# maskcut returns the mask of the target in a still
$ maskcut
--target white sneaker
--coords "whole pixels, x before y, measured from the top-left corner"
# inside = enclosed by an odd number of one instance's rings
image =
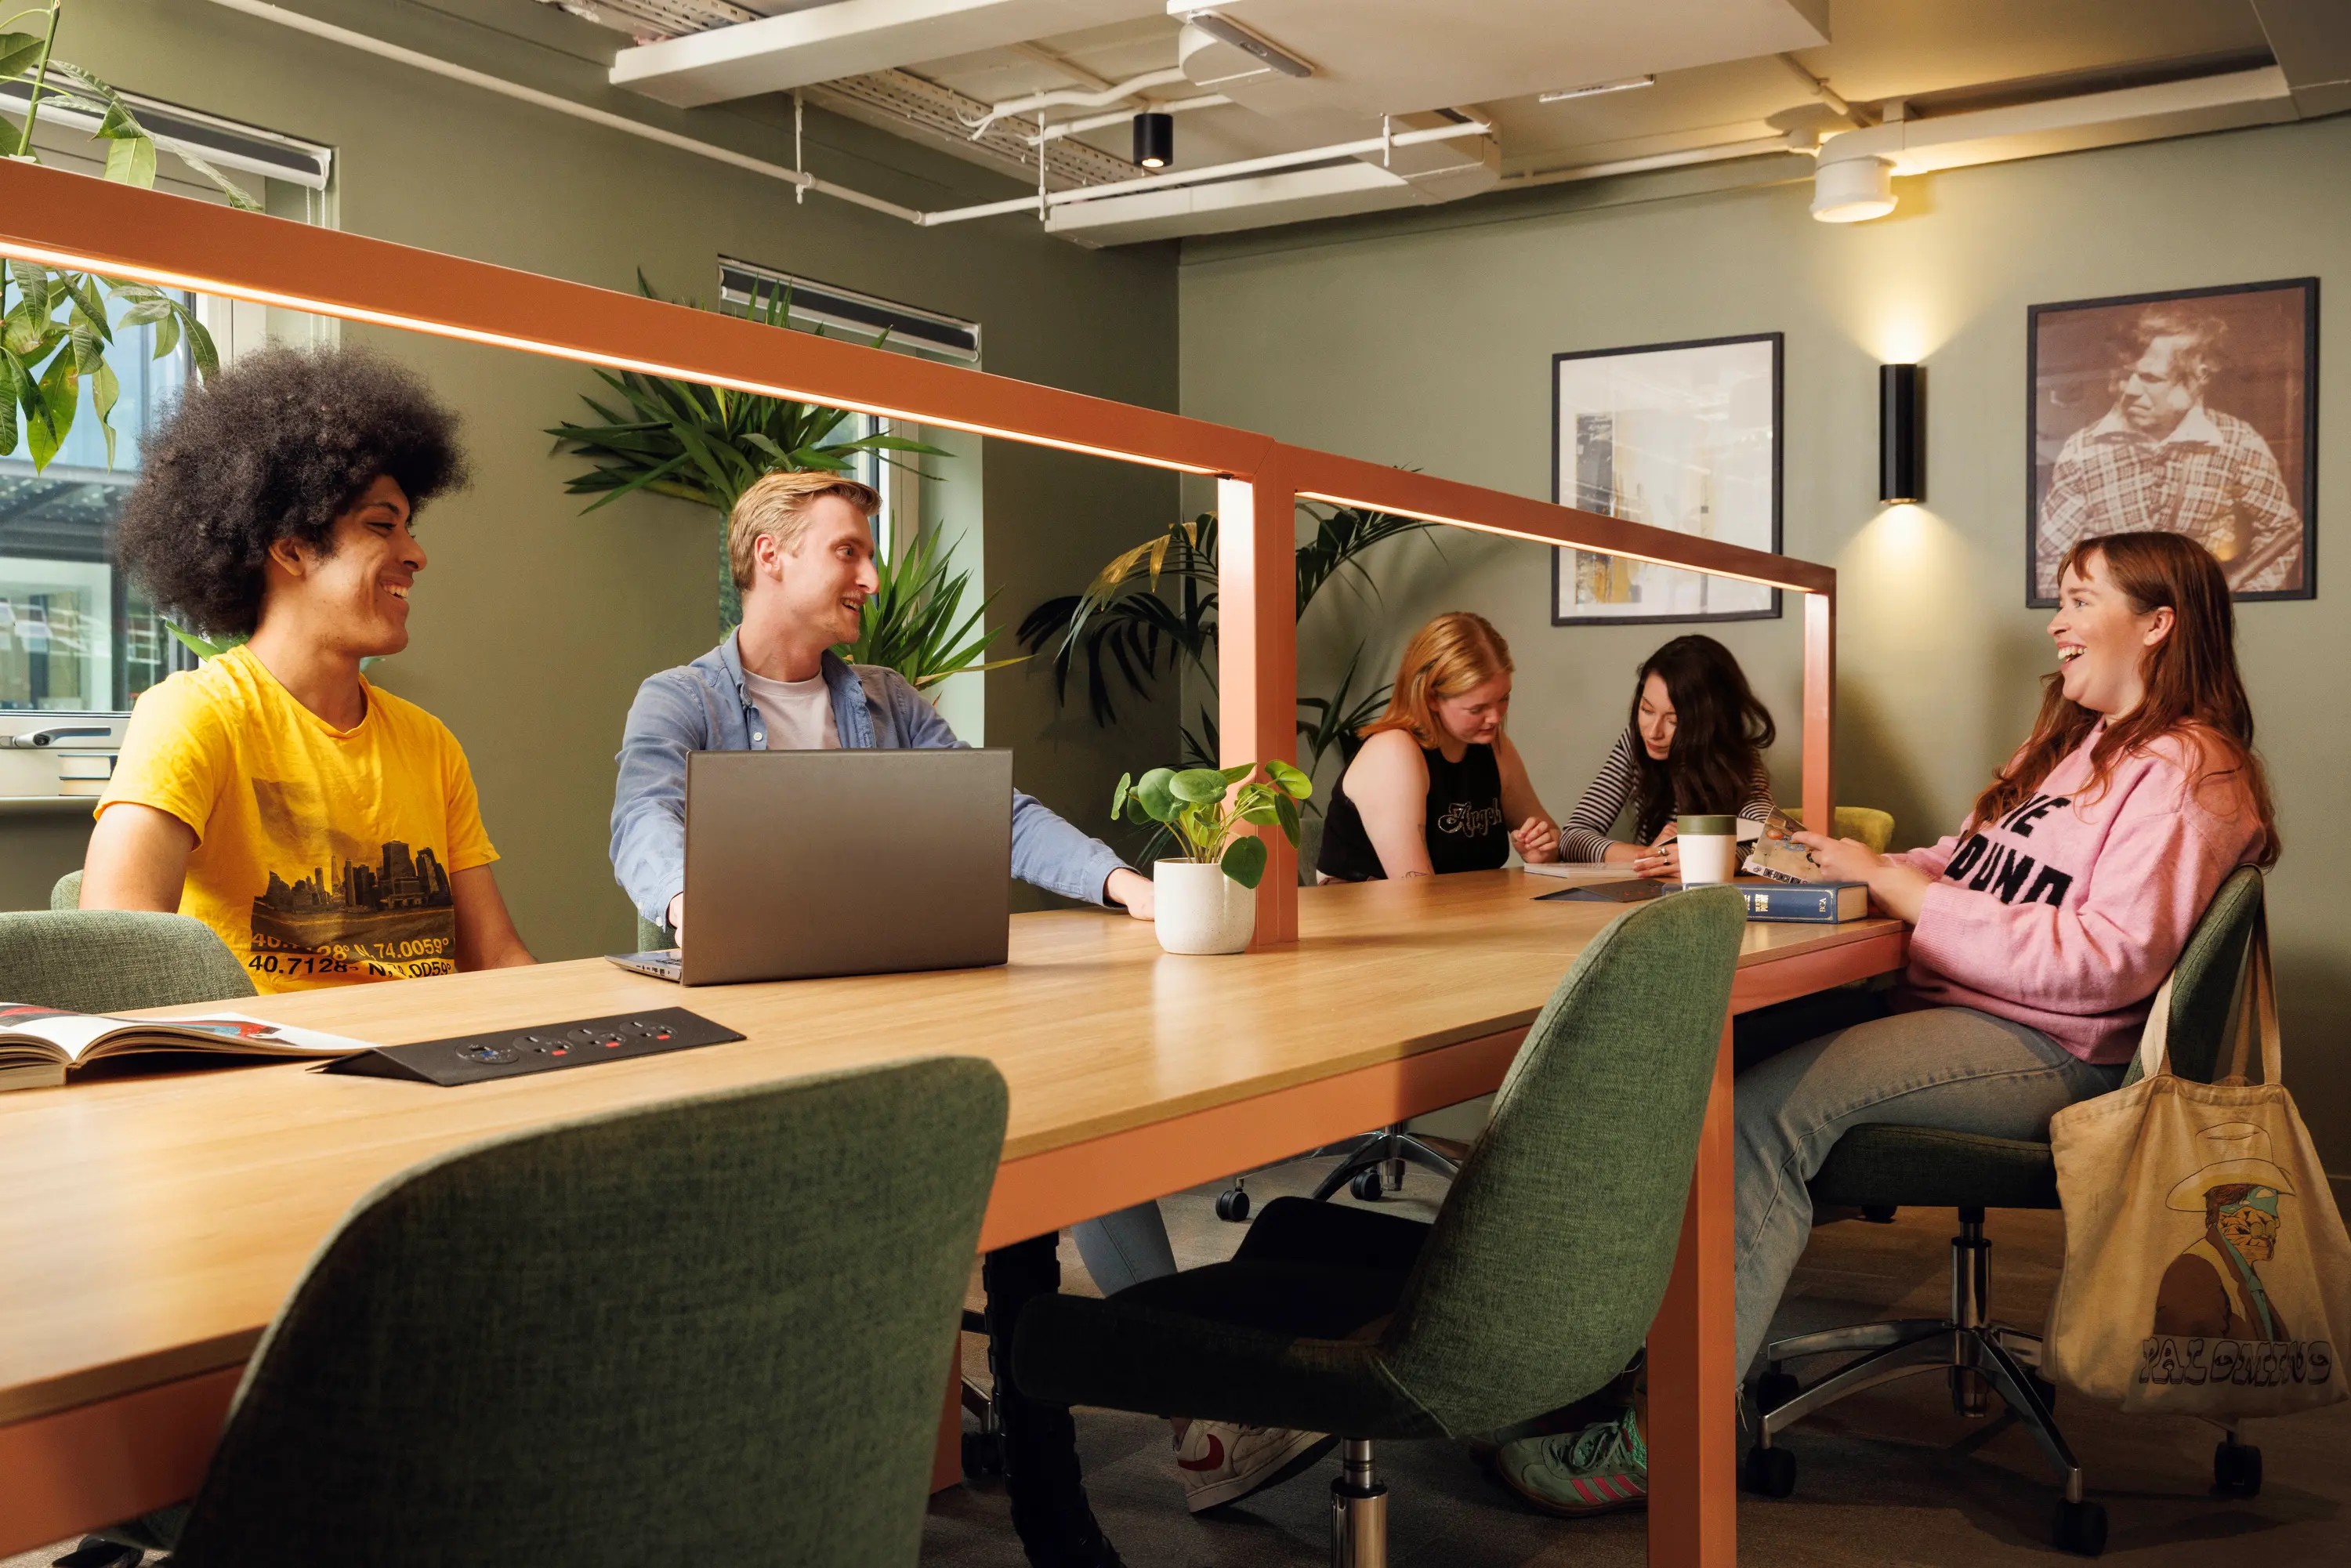
[[[1177,1466],[1183,1476],[1187,1509],[1194,1513],[1228,1504],[1308,1467],[1336,1445],[1336,1437],[1318,1433],[1193,1419],[1181,1438],[1176,1440]]]

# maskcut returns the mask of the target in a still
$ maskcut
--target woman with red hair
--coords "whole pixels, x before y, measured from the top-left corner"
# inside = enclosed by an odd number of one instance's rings
[[[2020,1139],[2043,1138],[2053,1112],[2120,1084],[2156,993],[2223,880],[2238,866],[2274,864],[2280,848],[2248,699],[2236,663],[2230,588],[2211,554],[2179,534],[2136,531],[2077,542],[2062,563],[2060,606],[2049,627],[2057,657],[2033,731],[1980,795],[1958,833],[1906,854],[1880,855],[1858,841],[1800,834],[1832,879],[1866,883],[1875,905],[1913,926],[1906,974],[1891,992],[1838,992],[1839,1024],[1740,1073],[1736,1087],[1738,1366],[1755,1359],[1813,1224],[1807,1186],[1845,1129],[1878,1121]],[[1499,1466],[1512,1487],[1551,1511],[1576,1514],[1646,1502],[1646,1441],[1636,1409],[1607,1424],[1506,1444]]]

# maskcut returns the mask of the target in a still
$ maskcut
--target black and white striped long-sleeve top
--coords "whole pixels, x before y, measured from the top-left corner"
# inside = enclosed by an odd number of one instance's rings
[[[1629,725],[1620,735],[1596,777],[1562,826],[1561,858],[1568,862],[1601,862],[1610,841],[1609,831],[1635,792],[1637,781],[1635,749],[1642,743]],[[1747,796],[1737,815],[1758,822],[1766,820],[1773,808],[1768,772],[1759,754]]]

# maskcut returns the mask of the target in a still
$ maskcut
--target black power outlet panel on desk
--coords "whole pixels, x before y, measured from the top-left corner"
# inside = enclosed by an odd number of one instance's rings
[[[747,1037],[683,1008],[665,1008],[388,1047],[376,1047],[332,1061],[322,1071],[412,1080],[447,1087],[550,1071],[593,1062],[629,1059],[743,1040]]]

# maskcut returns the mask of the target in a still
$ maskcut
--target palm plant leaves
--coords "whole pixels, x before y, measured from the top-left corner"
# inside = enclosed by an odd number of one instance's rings
[[[1073,665],[1084,662],[1089,714],[1102,727],[1114,724],[1120,699],[1148,699],[1158,683],[1188,663],[1213,681],[1217,605],[1217,517],[1207,515],[1171,525],[1164,534],[1112,559],[1081,594],[1061,596],[1037,606],[1017,629],[1019,642],[1033,655],[1052,647],[1056,700],[1064,703]],[[1346,577],[1376,598],[1378,590],[1363,557],[1388,539],[1433,528],[1423,520],[1356,508],[1301,506],[1315,524],[1314,537],[1296,548],[1296,605],[1301,618],[1330,582]],[[1300,733],[1314,763],[1375,716],[1386,701],[1386,687],[1351,703],[1356,660],[1352,660],[1337,691],[1328,697],[1301,698]],[[1207,760],[1217,756],[1214,720],[1204,711],[1196,727],[1186,727],[1181,735],[1186,758]],[[1159,591],[1164,578],[1173,592]]]
[[[920,690],[926,690],[955,674],[982,672],[1022,662],[1020,658],[987,661],[984,653],[1003,630],[984,628],[984,614],[995,599],[992,594],[967,612],[959,614],[970,580],[970,572],[955,569],[949,553],[935,534],[919,534],[891,560],[877,559],[878,589],[863,606],[861,638],[839,652],[850,661],[894,668]]]
[[[568,450],[593,465],[566,480],[568,493],[596,497],[584,510],[593,510],[640,490],[679,497],[727,514],[741,493],[767,473],[789,470],[850,471],[862,453],[946,455],[942,449],[906,438],[881,434],[835,440],[842,425],[853,417],[848,411],[673,378],[601,371],[596,372],[615,401],[582,395],[596,422],[566,421],[548,430],[559,453]],[[789,325],[789,291],[779,287],[771,294],[755,294],[747,314],[751,319],[784,329]],[[661,298],[641,272],[637,284],[646,298]]]

